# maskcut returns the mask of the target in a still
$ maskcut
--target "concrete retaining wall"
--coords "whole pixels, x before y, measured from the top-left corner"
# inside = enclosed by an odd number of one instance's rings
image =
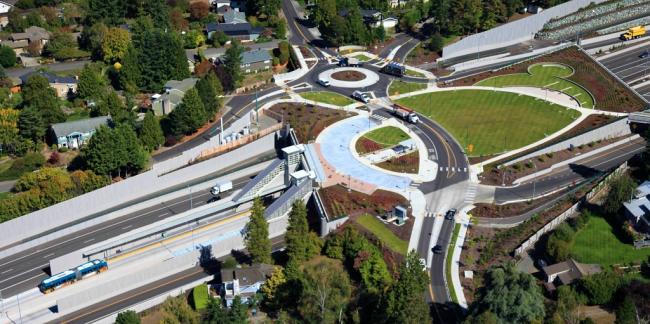
[[[586,6],[593,2],[597,4],[606,0],[573,0],[547,9],[538,14],[534,15],[509,23],[500,26],[487,31],[469,36],[451,45],[444,47],[442,60],[446,60],[451,58],[474,53],[508,46],[531,40],[538,31],[541,30],[545,23],[554,18],[558,18],[574,12],[581,8]]]
[[[193,165],[159,177],[155,171],[149,171],[117,183],[74,198],[52,206],[0,224],[0,247],[17,243],[21,243],[0,252],[0,258],[16,253],[28,248],[39,245],[89,227],[127,214],[136,210],[128,207],[114,212],[106,211],[120,204],[127,204],[131,201],[148,197],[168,188],[181,185],[231,167],[265,153],[274,150],[275,132],[245,146],[209,160]],[[55,233],[44,234],[55,229]],[[20,242],[24,240],[29,242]]]
[[[507,162],[501,165],[509,166],[519,162],[527,160],[533,157],[548,153],[555,152],[567,149],[572,145],[575,147],[597,141],[607,139],[629,135],[631,132],[627,118],[617,121],[606,125],[583,134],[549,146],[522,156]]]

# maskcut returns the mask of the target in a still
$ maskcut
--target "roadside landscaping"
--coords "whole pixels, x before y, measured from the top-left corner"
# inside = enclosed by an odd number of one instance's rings
[[[494,71],[489,71],[451,82],[447,83],[441,83],[438,85],[442,87],[455,86],[470,86],[488,78],[517,73],[528,73],[528,66],[546,62],[554,62],[566,65],[574,68],[575,72],[574,74],[566,78],[585,88],[594,97],[596,109],[619,112],[630,112],[644,110],[646,105],[645,102],[630,91],[613,77],[596,62],[576,47],[570,47],[547,55],[540,56],[531,60],[519,63],[506,68]]]
[[[392,96],[412,92],[420,90],[426,89],[427,85],[422,83],[407,82],[399,80],[395,80],[391,82],[388,91],[389,95]]]
[[[346,216],[359,216],[365,214],[380,215],[392,209],[397,205],[409,206],[407,199],[395,193],[382,190],[376,190],[371,196],[354,190],[348,192],[347,188],[340,185],[336,185],[318,190],[328,214],[332,219],[336,219]]]
[[[439,91],[396,100],[398,103],[413,109],[439,123],[454,136],[467,151],[469,156],[491,155],[519,148],[539,140],[550,135],[564,127],[580,116],[579,112],[530,97],[511,93],[489,91],[485,90],[457,90],[453,91]]]
[[[408,242],[399,238],[392,232],[386,227],[387,225],[383,223],[374,216],[368,214],[364,214],[355,219],[356,223],[363,227],[365,229],[369,231],[378,238],[381,243],[385,244],[388,248],[397,253],[404,255],[406,255],[408,247]]]
[[[406,69],[405,74],[406,76],[417,77],[424,78],[425,76],[424,74],[414,70],[408,69]]]
[[[315,139],[321,131],[328,126],[346,118],[356,115],[355,113],[340,110],[321,107],[309,104],[293,103],[280,103],[269,108],[265,112],[268,116],[274,118],[278,121],[283,121],[290,124],[293,128],[300,142],[305,143]]]
[[[578,84],[565,80],[574,73],[573,68],[562,64],[549,62],[529,65],[527,73],[519,73],[497,76],[485,79],[476,83],[475,86],[506,87],[529,86],[553,90],[564,93],[572,97],[580,103],[581,107],[588,108],[594,108],[594,102],[591,94]]]
[[[452,274],[451,270],[453,253],[459,233],[461,224],[456,222],[453,232],[451,240],[447,250],[447,253],[445,263],[445,273],[447,285],[451,296],[452,302],[458,303],[457,293],[456,292],[453,284],[452,283]]]
[[[415,151],[401,156],[392,158],[386,161],[376,164],[376,166],[390,171],[402,173],[408,173],[417,174],[419,171],[419,151]]]
[[[372,60],[371,58],[363,54],[359,54],[352,57],[356,58],[360,61],[365,62]]]
[[[410,139],[409,135],[397,127],[391,126],[384,127],[381,127],[371,131],[360,137],[355,144],[356,151],[360,154],[366,154],[394,146],[405,140]]]
[[[333,92],[325,91],[318,91],[314,92],[310,92],[300,93],[301,97],[307,100],[319,102],[329,104],[340,106],[345,106],[354,103],[353,100],[344,96]]]

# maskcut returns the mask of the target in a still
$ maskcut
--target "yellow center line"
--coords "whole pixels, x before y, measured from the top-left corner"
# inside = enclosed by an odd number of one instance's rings
[[[450,153],[452,151],[449,146],[449,145],[441,134],[433,128],[428,125],[424,123],[421,124],[423,125],[432,131],[440,140],[447,154],[449,167],[452,168],[452,165],[455,167],[457,163],[455,155]],[[455,171],[451,171],[451,169],[448,169],[447,174],[447,178],[452,178],[455,173]],[[453,161],[453,165],[450,158],[453,158],[454,162]]]

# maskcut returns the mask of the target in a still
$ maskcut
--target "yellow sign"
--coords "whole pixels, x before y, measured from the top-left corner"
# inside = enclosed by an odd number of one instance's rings
[[[468,144],[467,151],[470,153],[472,153],[474,148],[474,145],[472,144]]]

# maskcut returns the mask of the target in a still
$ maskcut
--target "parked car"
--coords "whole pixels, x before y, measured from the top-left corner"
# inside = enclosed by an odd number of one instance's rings
[[[457,212],[458,211],[454,208],[448,210],[445,215],[445,219],[449,220],[453,220],[455,215]]]
[[[356,99],[364,103],[369,103],[370,99],[370,98],[366,93],[359,91],[354,91],[352,95],[352,98]]]
[[[640,54],[639,57],[640,58],[646,58],[650,57],[650,51],[648,50],[646,50]]]
[[[432,248],[432,252],[435,254],[440,254],[444,251],[443,250],[442,246],[438,245],[436,245]]]
[[[319,79],[318,82],[321,86],[325,87],[329,87],[330,85],[330,81],[325,79]]]

